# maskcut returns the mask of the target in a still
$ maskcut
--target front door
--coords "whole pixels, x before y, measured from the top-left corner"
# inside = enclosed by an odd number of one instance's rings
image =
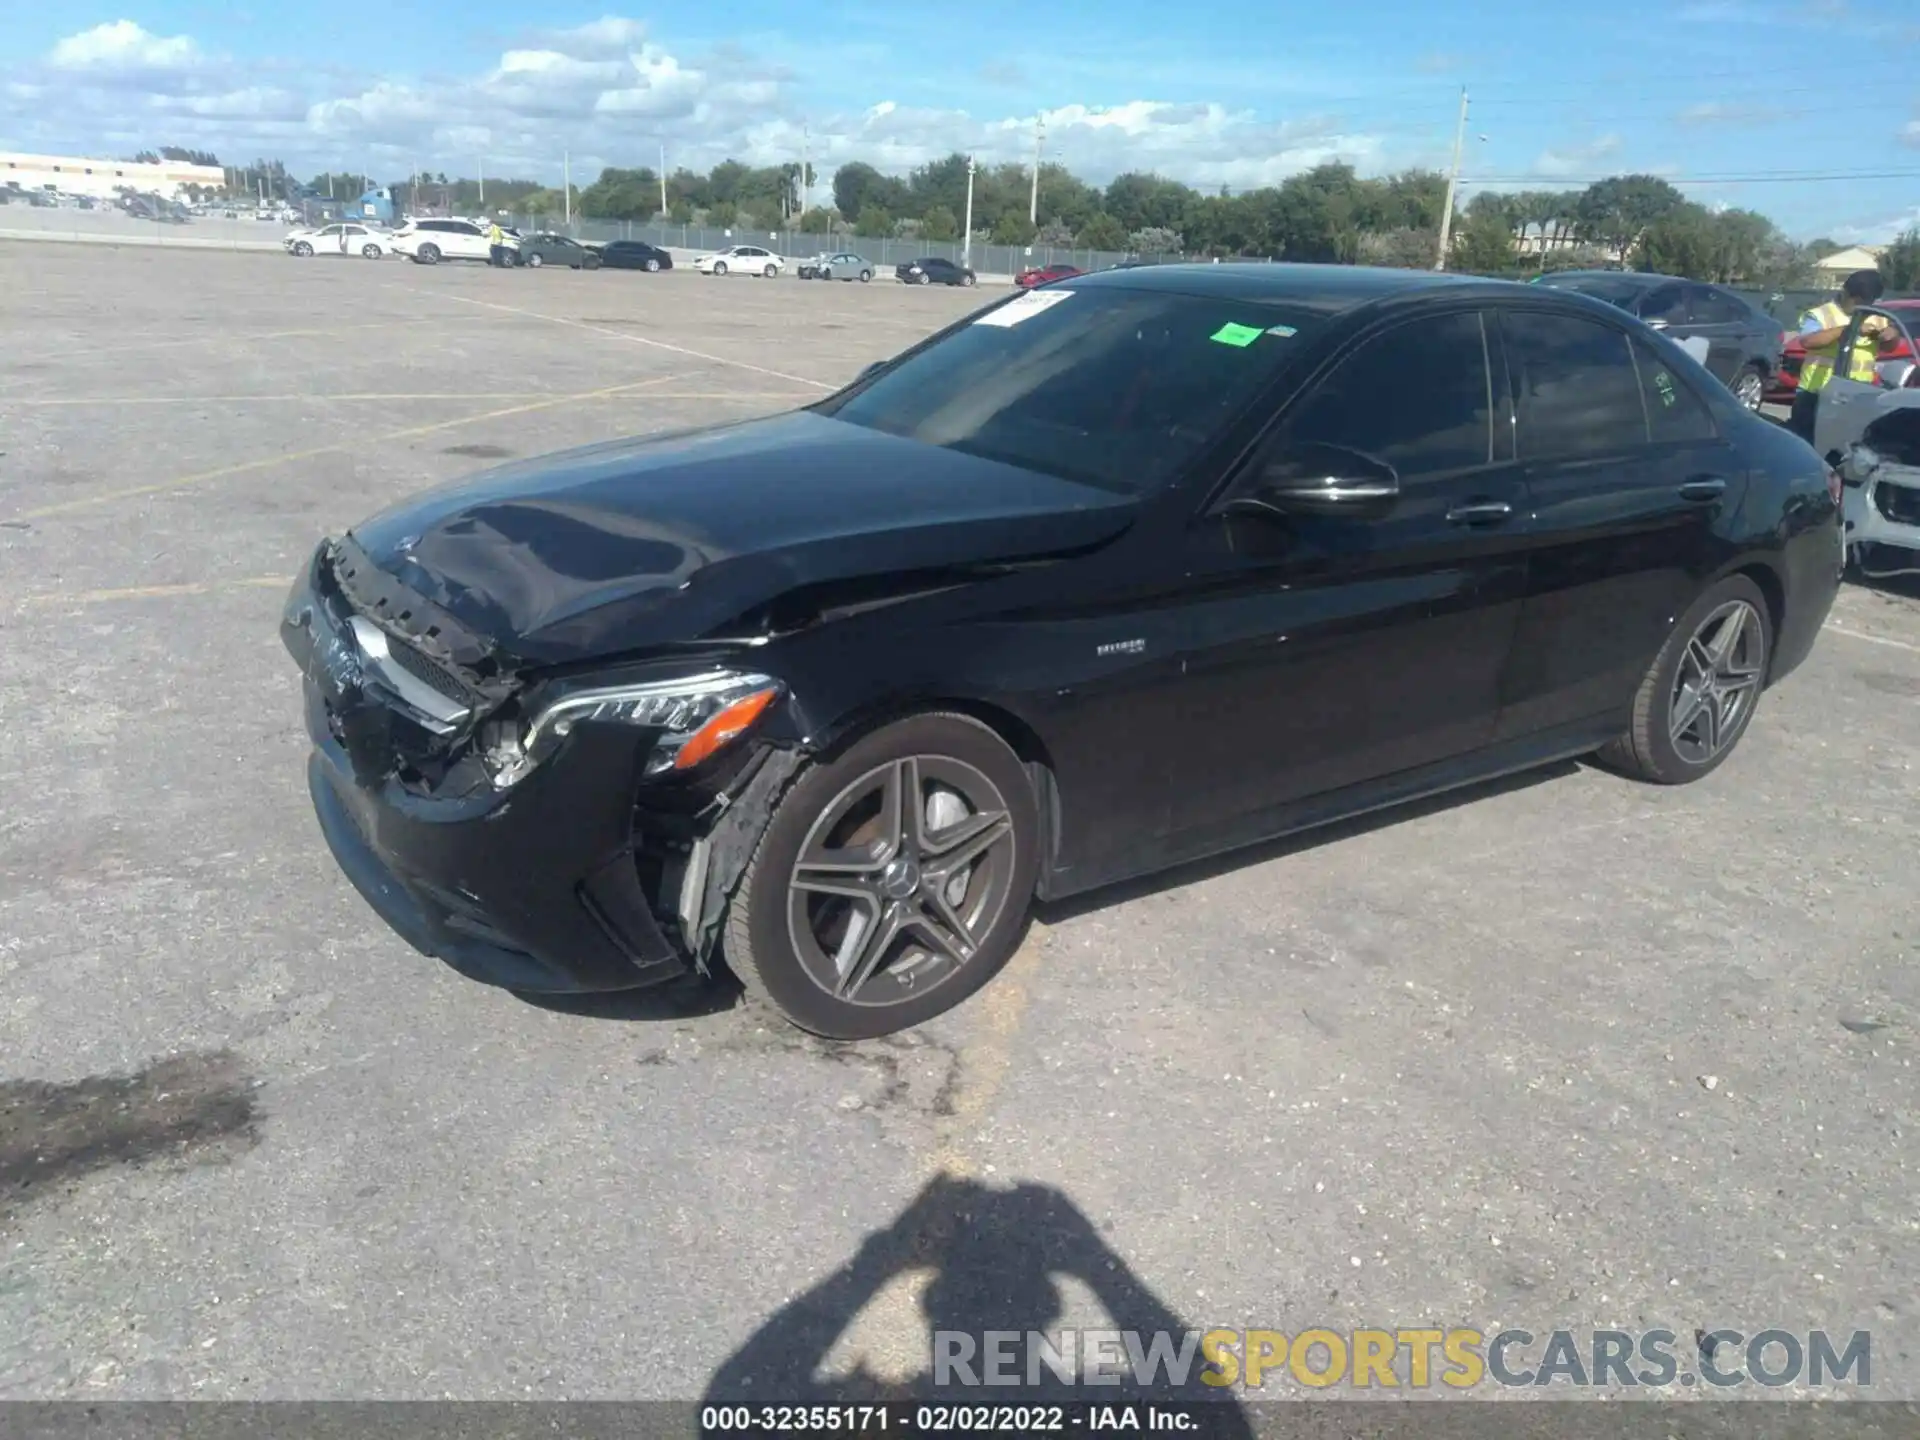
[[[1588,724],[1624,710],[1679,613],[1691,600],[1714,563],[1712,529],[1716,517],[1738,506],[1746,478],[1698,391],[1710,378],[1598,319],[1515,309],[1500,316],[1516,413],[1516,443],[1530,498],[1528,594],[1503,691],[1502,739]]]
[[[1525,564],[1515,532],[1523,528],[1526,495],[1508,450],[1505,412],[1490,381],[1489,349],[1480,312],[1460,310],[1407,321],[1368,338],[1293,404],[1271,444],[1188,538],[1181,686],[1186,746],[1166,759],[1174,830],[1259,829],[1310,797],[1461,755],[1489,742],[1495,725],[1499,685],[1524,591]],[[1334,447],[1392,467],[1399,495],[1356,515],[1246,513],[1231,506],[1237,494],[1318,447]]]
[[[1851,367],[1845,359],[1859,350],[1879,356],[1884,350],[1896,349],[1899,340],[1907,340],[1908,354],[1916,354],[1907,322],[1892,312],[1862,307],[1852,318],[1846,333],[1842,336],[1834,374],[1819,395],[1815,421],[1815,449],[1833,464],[1880,414],[1878,399],[1910,378],[1908,361],[1877,362],[1874,381],[1867,382],[1846,378]],[[1886,326],[1876,334],[1865,334],[1865,327],[1877,316]]]

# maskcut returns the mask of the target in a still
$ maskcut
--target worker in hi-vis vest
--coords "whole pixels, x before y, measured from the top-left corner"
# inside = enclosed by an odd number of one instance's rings
[[[1869,315],[1842,366],[1839,354],[1842,339],[1857,308],[1877,302],[1885,289],[1877,270],[1861,270],[1848,275],[1836,299],[1802,313],[1798,332],[1806,353],[1792,406],[1789,428],[1810,444],[1814,442],[1814,423],[1820,394],[1839,370],[1849,379],[1873,384],[1876,353],[1888,326],[1885,318]]]

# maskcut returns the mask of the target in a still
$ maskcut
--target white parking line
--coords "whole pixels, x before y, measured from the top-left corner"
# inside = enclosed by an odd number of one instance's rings
[[[1855,630],[1839,625],[1829,623],[1823,627],[1827,631],[1852,639],[1882,645],[1920,655],[1920,645],[1891,637],[1877,635]]]
[[[830,392],[839,389],[839,386],[726,357],[716,355],[580,321],[468,297],[409,289],[408,294],[432,294],[434,298],[540,320],[713,363],[730,366]]]

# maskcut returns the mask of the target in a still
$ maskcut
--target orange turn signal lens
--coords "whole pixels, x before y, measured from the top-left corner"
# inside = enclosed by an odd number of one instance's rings
[[[674,760],[673,768],[681,771],[694,767],[739,737],[755,724],[779,693],[777,687],[770,687],[747,695],[727,705],[702,725],[680,746]]]

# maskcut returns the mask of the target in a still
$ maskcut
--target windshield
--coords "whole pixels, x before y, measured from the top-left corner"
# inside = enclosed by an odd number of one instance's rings
[[[821,412],[864,427],[1124,493],[1141,493],[1165,483],[1284,368],[1323,321],[1298,307],[1121,288],[1048,288],[997,307],[874,379],[863,390],[822,403]]]

